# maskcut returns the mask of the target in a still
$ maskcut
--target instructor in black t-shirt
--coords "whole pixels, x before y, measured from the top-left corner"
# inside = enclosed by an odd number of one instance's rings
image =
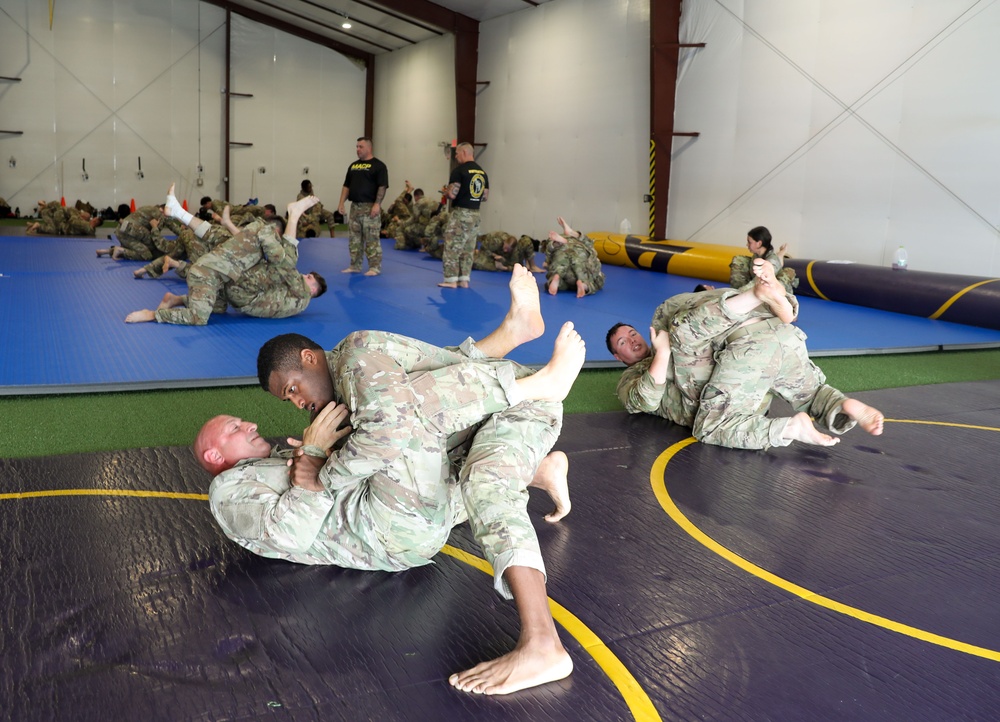
[[[437,285],[446,288],[468,288],[469,284],[480,222],[480,204],[488,198],[489,184],[487,173],[474,161],[473,145],[464,141],[456,146],[456,160],[458,164],[453,170],[449,180],[448,196],[451,200],[451,212],[444,231],[443,268],[444,280]]]
[[[345,214],[345,201],[350,200],[351,206],[348,222],[350,231],[349,240],[350,266],[342,271],[346,273],[362,272],[364,256],[368,256],[368,270],[366,276],[380,275],[382,255],[379,233],[381,224],[381,204],[388,187],[388,174],[386,165],[373,156],[372,140],[367,137],[359,137],[356,144],[357,160],[349,166],[345,179],[338,209],[341,214]]]

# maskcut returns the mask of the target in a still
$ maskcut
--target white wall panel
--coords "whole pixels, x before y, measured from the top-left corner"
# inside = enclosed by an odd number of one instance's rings
[[[489,144],[480,158],[491,179],[491,195],[483,213],[483,227],[539,237],[556,228],[555,217],[563,214],[574,226],[587,230],[615,230],[625,216],[638,231],[648,225],[648,208],[641,199],[648,190],[649,122],[649,3],[644,0],[561,0],[481,23],[479,79],[491,82],[479,95],[476,139]]]
[[[450,163],[440,143],[455,140],[456,128],[455,72],[455,48],[453,35],[446,35],[414,46],[377,57],[375,80],[376,87],[373,138],[375,154],[388,165],[390,186],[387,195],[390,203],[403,189],[405,180],[409,180],[415,188],[423,188],[430,198],[447,182],[450,172]]]
[[[792,3],[770,0],[747,3],[731,0],[691,0],[683,6],[681,41],[707,43],[706,49],[683,51],[677,101],[677,129],[701,131],[697,141],[674,141],[668,236],[717,243],[738,243],[753,225],[768,225],[777,240],[789,242],[795,256],[887,265],[900,242],[907,246],[912,267],[980,275],[1000,273],[997,236],[1000,176],[993,163],[981,162],[1000,151],[1000,98],[988,92],[1000,50],[995,41],[1000,25],[1000,4],[993,2],[883,0],[879,2],[814,0]],[[942,240],[950,252],[941,256]]]

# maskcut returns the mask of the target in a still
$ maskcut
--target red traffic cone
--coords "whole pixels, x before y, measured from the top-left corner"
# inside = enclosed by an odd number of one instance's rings
[[[130,208],[130,212],[134,213],[136,210],[136,204],[134,198],[131,199]]]
[[[188,203],[186,199],[184,199],[182,203],[182,207],[184,211],[188,211]]]
[[[66,201],[64,196],[62,197],[61,198],[61,206],[64,207],[66,206]]]

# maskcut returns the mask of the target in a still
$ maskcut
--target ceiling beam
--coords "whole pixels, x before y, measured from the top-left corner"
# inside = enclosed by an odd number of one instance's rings
[[[267,26],[273,27],[289,34],[331,49],[346,56],[359,60],[367,65],[373,62],[374,55],[285,21],[274,16],[250,9],[228,0],[201,0],[207,3],[221,8]]]

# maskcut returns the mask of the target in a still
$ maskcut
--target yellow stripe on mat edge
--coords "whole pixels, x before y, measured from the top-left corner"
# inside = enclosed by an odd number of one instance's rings
[[[994,661],[1000,661],[1000,652],[951,639],[860,610],[825,597],[786,580],[756,565],[724,547],[699,529],[687,519],[671,499],[665,485],[665,472],[668,461],[686,447],[696,442],[693,436],[672,445],[658,457],[651,468],[650,479],[654,494],[662,507],[675,523],[702,545],[741,569],[808,602],[857,619],[861,621],[934,644]],[[1000,429],[989,427],[975,427],[944,422],[926,422],[931,424],[1000,431]],[[916,420],[909,420],[904,423],[924,423]]]
[[[597,636],[583,622],[561,605],[549,598],[549,606],[555,620],[569,632],[593,658],[621,693],[634,718],[639,722],[658,722],[661,718],[646,693],[627,669]],[[0,494],[0,500],[69,496],[106,496],[177,499],[208,501],[208,494],[169,492],[156,492],[129,490],[62,489],[45,491],[5,493]],[[493,573],[492,567],[484,560],[447,544],[441,551],[450,556],[482,571],[492,577]]]
[[[963,289],[955,294],[947,301],[934,313],[927,318],[937,320],[951,305],[952,305],[962,296],[974,289],[985,284],[992,283],[1000,281],[1000,279],[989,279],[971,285]]]

